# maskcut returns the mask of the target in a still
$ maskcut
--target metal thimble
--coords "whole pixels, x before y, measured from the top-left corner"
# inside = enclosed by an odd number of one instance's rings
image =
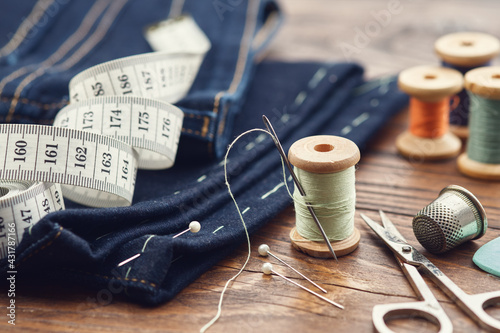
[[[487,219],[484,209],[481,204],[473,194],[461,186],[451,185],[444,188],[436,199],[417,213],[413,220],[412,226],[415,236],[422,246],[432,253],[443,253],[471,239],[477,239],[481,237],[485,234],[487,227]]]

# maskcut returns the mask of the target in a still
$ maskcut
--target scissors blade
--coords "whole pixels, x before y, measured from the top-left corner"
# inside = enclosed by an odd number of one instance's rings
[[[379,213],[381,217],[384,228],[405,242],[406,242],[406,240],[402,234],[400,233],[396,227],[392,222],[382,210],[379,210]]]
[[[414,290],[419,298],[426,301],[429,304],[436,308],[440,308],[442,312],[443,311],[439,305],[438,302],[422,278],[416,267],[412,265],[405,263],[395,252],[394,255],[403,272],[409,281]],[[382,210],[378,210],[381,217],[384,228],[402,240],[406,242],[404,236],[398,231],[396,227],[388,217]]]
[[[416,266],[422,265],[421,257],[425,258],[415,249],[404,240],[404,238],[402,239],[395,234],[388,230],[365,215],[361,213],[362,218],[368,225],[384,242],[397,256],[400,259],[404,262]]]

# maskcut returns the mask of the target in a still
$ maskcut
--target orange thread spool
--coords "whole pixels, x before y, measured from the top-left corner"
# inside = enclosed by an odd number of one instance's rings
[[[410,121],[409,128],[410,132],[416,136],[424,138],[434,138],[441,137],[449,131],[449,126],[450,98],[446,98],[440,101],[434,102],[427,102],[411,97],[409,105]]]
[[[461,147],[461,140],[449,130],[450,97],[462,90],[463,84],[463,75],[454,69],[435,66],[419,66],[404,70],[399,74],[398,81],[399,88],[411,96],[409,106],[410,120],[409,129],[397,137],[396,146],[399,152],[404,156],[413,159],[417,158],[421,160],[433,160],[449,158],[459,154]]]

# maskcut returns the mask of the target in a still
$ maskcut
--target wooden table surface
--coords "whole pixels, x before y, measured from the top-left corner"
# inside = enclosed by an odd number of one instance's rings
[[[415,295],[391,253],[359,217],[360,212],[377,219],[377,209],[384,209],[412,245],[423,250],[413,235],[411,221],[414,214],[434,199],[442,188],[451,184],[461,185],[473,192],[486,208],[490,228],[483,238],[466,244],[444,255],[435,256],[423,251],[440,269],[468,293],[478,293],[500,289],[500,279],[478,269],[472,262],[473,253],[482,245],[500,235],[500,183],[469,179],[458,173],[454,160],[433,163],[411,162],[399,157],[394,146],[395,137],[406,128],[406,115],[401,113],[376,135],[368,151],[363,153],[356,176],[357,202],[356,225],[362,233],[359,249],[338,261],[311,258],[293,249],[287,236],[295,223],[293,209],[287,209],[252,237],[252,257],[246,270],[231,286],[226,295],[221,318],[208,332],[372,332],[371,311],[375,304],[416,301]],[[500,32],[500,2],[494,0],[474,1],[390,0],[280,0],[287,20],[267,53],[267,58],[292,60],[346,61],[341,45],[355,45],[357,31],[365,29],[376,22],[374,14],[397,4],[400,12],[392,15],[353,53],[351,58],[364,64],[368,78],[395,73],[410,66],[439,62],[433,51],[433,40],[444,34],[461,30],[485,31],[494,34]],[[52,287],[42,290],[24,285],[16,292],[17,317],[15,329],[0,319],[0,331],[45,332],[196,332],[214,316],[221,291],[227,279],[234,275],[243,263],[246,255],[246,245],[242,245],[239,250],[204,274],[167,304],[152,308],[129,303],[117,295],[110,304],[95,304],[96,290]],[[345,305],[345,311],[335,308],[276,276],[264,276],[260,271],[264,258],[257,256],[257,247],[263,243],[269,244],[273,252],[326,288],[329,297]],[[426,278],[427,282],[454,323],[455,332],[482,332],[475,324]],[[391,325],[401,331],[418,332],[431,331],[434,327],[419,319],[413,319],[408,322],[394,321]],[[275,270],[301,282],[298,277],[274,261]],[[1,292],[0,304],[7,304],[7,295]],[[500,308],[489,311],[500,319]]]

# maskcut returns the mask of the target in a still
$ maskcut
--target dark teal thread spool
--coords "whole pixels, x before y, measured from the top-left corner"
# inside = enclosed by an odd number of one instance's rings
[[[445,35],[439,38],[435,43],[435,50],[441,59],[443,67],[449,67],[457,70],[464,74],[473,69],[480,67],[489,66],[490,62],[500,51],[500,43],[497,38],[489,34],[474,32],[458,32]],[[459,137],[464,139],[468,137],[468,127],[470,108],[469,96],[464,89],[454,97],[450,110],[450,131]]]

